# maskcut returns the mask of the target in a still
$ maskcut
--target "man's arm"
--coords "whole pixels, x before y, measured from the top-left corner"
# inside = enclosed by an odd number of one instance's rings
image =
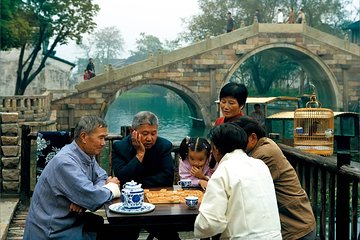
[[[60,166],[53,172],[52,177],[53,187],[57,189],[59,195],[63,195],[71,202],[77,205],[89,210],[94,211],[100,207],[106,202],[109,201],[113,198],[112,194],[109,190],[104,187],[100,187],[94,184],[94,182],[88,177],[84,171],[80,171],[78,165],[74,164],[74,161],[68,160],[63,160]]]
[[[282,155],[283,155],[280,148],[271,140],[269,139],[266,143],[258,147],[252,151],[251,157],[255,158],[260,159],[266,164],[269,169],[271,174],[274,181],[275,183],[280,177],[280,173],[278,163],[281,163]]]
[[[124,184],[134,178],[134,176],[140,176],[143,171],[143,167],[139,160],[136,156],[136,152],[129,142],[129,137],[127,137],[121,141],[117,141],[113,143],[112,158],[112,163],[113,161],[112,169],[116,177],[120,180],[121,184]]]

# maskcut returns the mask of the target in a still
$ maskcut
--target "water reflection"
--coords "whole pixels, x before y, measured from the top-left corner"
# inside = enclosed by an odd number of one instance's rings
[[[141,97],[141,98],[131,95],[125,95],[118,98],[111,104],[105,118],[109,126],[109,133],[120,133],[120,126],[130,126],[132,122],[133,117],[137,112],[147,110],[156,114],[159,119],[159,135],[166,138],[175,143],[180,143],[185,136],[206,136],[208,129],[201,127],[192,127],[192,122],[189,117],[190,113],[188,108],[184,101],[177,99],[175,102],[163,96]]]

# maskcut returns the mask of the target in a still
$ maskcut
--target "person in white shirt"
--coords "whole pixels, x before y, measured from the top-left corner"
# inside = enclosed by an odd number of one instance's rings
[[[198,238],[207,238],[221,233],[220,239],[282,239],[280,222],[273,181],[269,170],[263,161],[249,157],[244,151],[247,145],[247,136],[244,130],[232,123],[224,123],[213,128],[209,135],[212,144],[213,154],[216,160],[219,164],[217,169],[212,176],[209,181],[200,206],[198,215],[194,225],[194,235]]]
[[[283,23],[284,22],[282,10],[280,9],[278,9],[277,18],[277,23]]]

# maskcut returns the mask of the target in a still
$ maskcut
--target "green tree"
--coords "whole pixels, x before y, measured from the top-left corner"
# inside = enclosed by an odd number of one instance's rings
[[[285,55],[271,50],[266,50],[255,55],[241,65],[234,75],[232,81],[241,82],[247,85],[250,90],[254,88],[256,92],[252,92],[252,95],[256,95],[265,96],[269,91],[271,87],[275,84],[280,88],[287,90],[291,87],[293,80],[292,75],[298,72],[301,68],[298,64]]]
[[[227,10],[231,12],[237,29],[242,21],[247,25],[252,24],[255,10],[259,10],[261,23],[269,23],[273,22],[277,8],[283,8],[285,16],[291,5],[296,12],[302,7],[306,16],[307,24],[322,31],[336,35],[341,37],[344,33],[342,27],[348,23],[350,15],[344,8],[352,1],[346,0],[318,1],[319,0],[261,0],[257,1],[249,0],[236,1],[232,0],[198,0],[200,13],[184,20],[188,30],[181,34],[181,39],[188,42],[194,42],[205,39],[209,36],[214,36],[225,33],[224,28],[226,24],[226,16]],[[298,76],[301,69],[291,58],[272,52],[264,52],[257,54],[246,61],[235,73],[232,80],[237,81],[246,82],[248,86],[256,88],[256,94],[264,95],[268,93],[270,87],[275,85],[286,88],[291,86],[290,81],[293,81],[293,76]]]
[[[254,14],[256,9],[259,9],[262,23],[269,23],[273,22],[277,9],[281,7],[284,11],[285,16],[291,6],[293,7],[296,13],[302,7],[306,16],[307,25],[326,32],[340,36],[343,34],[342,27],[351,20],[351,16],[345,7],[351,5],[351,0],[335,0],[329,1],[307,0],[261,0],[257,1],[249,0],[236,1],[232,0],[198,0],[200,13],[184,20],[187,30],[181,34],[182,41],[193,42],[204,39],[209,36],[215,36],[224,33],[224,29],[226,24],[226,15],[227,11],[231,11],[237,28],[240,26],[240,22],[244,21],[245,25],[249,25],[253,23]]]
[[[26,1],[18,1],[8,12],[7,17],[7,21],[4,25],[8,31],[9,36],[15,37],[12,44],[7,37],[5,46],[11,47],[15,47],[19,46],[20,49],[15,90],[15,95],[23,95],[27,87],[43,69],[49,56],[53,54],[56,46],[68,43],[69,40],[74,40],[79,44],[83,34],[92,31],[96,25],[93,18],[99,10],[98,4],[93,4],[92,0],[28,0]],[[12,26],[18,26],[10,23],[21,23],[26,20],[28,25],[20,25],[24,35],[20,36],[15,34],[18,31],[12,30]],[[12,5],[13,0],[2,0],[2,5],[5,1],[8,6]],[[40,58],[40,63],[36,64],[36,58]]]
[[[126,61],[126,64],[131,64],[131,63],[143,60],[151,56],[154,56],[159,54],[163,52],[164,50],[163,44],[158,37],[151,35],[147,35],[144,32],[140,33],[140,37],[141,38],[136,40],[136,51],[130,51],[131,55]]]
[[[21,47],[26,38],[28,38],[31,31],[31,22],[26,19],[30,17],[26,14],[26,11],[21,8],[22,0],[2,0],[0,6],[1,4],[0,25],[0,36],[1,34],[0,42],[0,46],[1,50],[8,50],[8,49]]]
[[[110,60],[118,58],[123,50],[124,41],[120,31],[117,27],[113,26],[109,27],[106,27],[95,32],[94,41],[93,43],[95,48],[95,58],[99,59],[103,64],[109,64]]]

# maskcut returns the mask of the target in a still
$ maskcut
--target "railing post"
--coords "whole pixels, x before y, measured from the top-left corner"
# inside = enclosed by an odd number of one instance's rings
[[[21,144],[21,172],[20,193],[20,198],[23,203],[28,203],[30,199],[30,169],[31,141],[28,136],[31,130],[30,126],[26,125],[22,125]]]
[[[131,130],[131,126],[121,126],[120,129],[120,133],[122,137],[127,137],[125,136],[130,135]]]
[[[341,166],[350,164],[351,156],[349,152],[337,152],[337,170],[338,174],[337,185],[336,212],[336,239],[349,239],[349,228],[350,224],[349,215],[350,208],[349,204],[350,196],[350,188],[349,190],[350,185],[349,180],[344,175],[339,172]]]

